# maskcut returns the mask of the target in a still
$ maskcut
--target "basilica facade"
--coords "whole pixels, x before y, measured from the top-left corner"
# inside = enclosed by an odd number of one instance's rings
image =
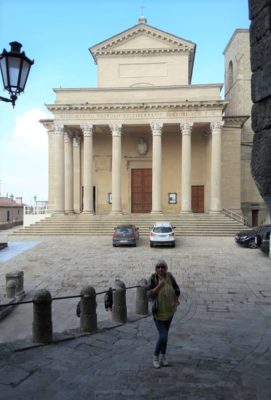
[[[237,30],[229,42],[224,52],[225,60],[225,98],[220,95],[224,84],[192,84],[192,78],[196,44],[148,25],[145,18],[141,17],[136,25],[90,48],[90,53],[97,66],[98,88],[54,89],[56,96],[55,104],[46,104],[53,118],[41,121],[48,131],[49,149],[49,187],[48,200],[50,212],[59,213],[121,214],[140,213],[174,214],[187,213],[219,213],[226,209],[255,220],[259,223],[265,214],[264,207],[250,174],[249,160],[253,133],[250,126],[250,96],[249,39],[247,30]]]

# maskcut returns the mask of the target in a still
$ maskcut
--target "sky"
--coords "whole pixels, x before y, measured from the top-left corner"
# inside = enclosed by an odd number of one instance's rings
[[[54,103],[55,97],[54,88],[84,88],[97,86],[97,68],[89,52],[89,48],[137,24],[139,16],[144,15],[149,25],[196,43],[197,47],[193,73],[192,84],[224,83],[224,61],[223,52],[232,35],[236,29],[248,29],[250,24],[248,13],[248,0],[92,0],[0,0],[0,51],[10,49],[9,42],[18,41],[23,45],[22,49],[34,63],[31,69],[24,93],[19,96],[14,109],[10,103],[0,101],[0,196],[22,197],[25,204],[34,205],[34,197],[41,201],[48,200],[48,154],[47,131],[38,121],[43,118],[51,118],[52,114],[47,110],[46,105]],[[0,96],[9,97],[8,92],[3,89],[2,79],[0,81]]]

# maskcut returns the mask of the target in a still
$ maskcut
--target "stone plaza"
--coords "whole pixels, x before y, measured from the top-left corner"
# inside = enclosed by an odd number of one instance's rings
[[[20,238],[22,244],[30,243],[33,247],[1,262],[4,253],[0,253],[1,283],[3,287],[6,273],[15,269],[24,271],[25,300],[31,300],[38,289],[48,289],[53,297],[79,295],[82,287],[87,284],[93,286],[98,294],[113,285],[116,278],[122,280],[127,287],[136,285],[143,278],[147,279],[154,269],[154,265],[159,258],[164,258],[181,287],[181,303],[173,321],[168,344],[169,367],[156,370],[152,367],[152,355],[157,334],[151,316],[135,315],[135,289],[127,290],[127,306],[128,322],[124,324],[112,324],[110,312],[104,311],[103,296],[97,296],[98,333],[94,334],[81,334],[79,328],[79,320],[75,314],[77,299],[53,301],[52,312],[55,343],[48,345],[39,345],[31,341],[33,312],[31,304],[17,306],[11,314],[0,322],[0,389],[0,399],[55,399],[150,399],[269,400],[271,391],[270,375],[271,347],[271,270],[270,259],[257,249],[251,250],[237,246],[232,237],[177,237],[176,248],[150,248],[147,237],[141,237],[136,248],[113,248],[111,236],[59,237]],[[18,246],[18,239],[2,232],[0,238]]]

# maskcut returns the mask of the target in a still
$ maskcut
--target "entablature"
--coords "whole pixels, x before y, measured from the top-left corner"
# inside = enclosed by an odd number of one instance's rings
[[[165,123],[179,123],[181,119],[194,122],[203,122],[207,123],[213,120],[222,120],[223,111],[227,103],[223,101],[217,102],[209,102],[205,103],[201,102],[185,104],[172,104],[134,105],[135,107],[122,105],[118,107],[117,105],[98,107],[87,105],[77,106],[67,105],[55,105],[48,107],[54,114],[55,121],[60,121],[68,125],[78,124],[79,120],[95,124],[109,124],[118,121],[127,124],[148,124],[156,120]]]

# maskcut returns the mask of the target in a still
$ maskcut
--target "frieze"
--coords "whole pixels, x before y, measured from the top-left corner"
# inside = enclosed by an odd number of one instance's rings
[[[168,119],[185,118],[193,119],[203,117],[208,117],[221,116],[221,110],[196,110],[192,111],[170,111],[148,112],[110,113],[79,113],[59,113],[55,114],[55,120],[86,120],[90,121],[109,120],[116,120],[120,121],[131,120],[140,120],[163,119]]]

